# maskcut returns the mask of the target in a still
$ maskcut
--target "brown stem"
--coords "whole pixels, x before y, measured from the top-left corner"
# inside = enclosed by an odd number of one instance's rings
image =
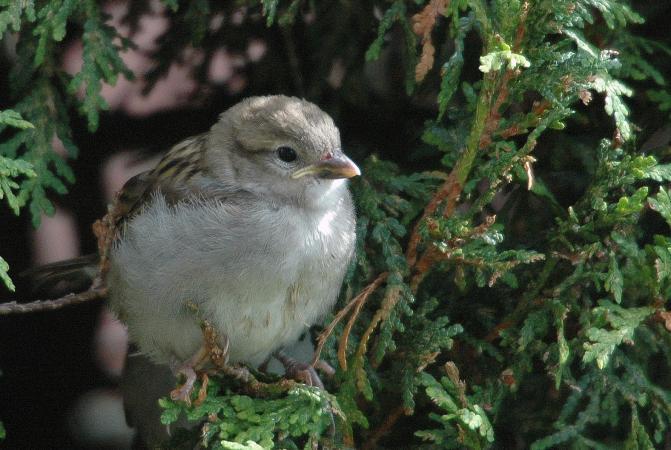
[[[443,214],[446,217],[450,216],[453,212],[456,205],[456,201],[461,192],[461,187],[457,180],[456,167],[455,167],[427,205],[420,219],[416,222],[408,243],[408,248],[406,252],[407,265],[412,268],[417,263],[417,248],[420,240],[419,227],[427,218],[433,215],[438,207],[443,201],[447,200],[447,204]]]
[[[361,446],[361,450],[368,450],[377,448],[377,442],[390,431],[397,421],[404,415],[409,415],[410,411],[408,411],[402,406],[398,406],[392,411],[382,424],[373,431],[370,438]]]
[[[237,380],[243,384],[243,391],[250,396],[263,398],[270,397],[285,393],[297,386],[299,383],[293,380],[283,379],[273,383],[267,383],[257,380],[245,366],[239,366],[225,365],[212,371],[213,374],[222,373]]]
[[[530,7],[529,2],[525,1],[522,5],[520,18],[516,32],[515,40],[513,46],[513,51],[518,52],[521,47],[522,41],[524,37],[526,30],[525,24],[527,19]]]
[[[439,252],[437,248],[431,247],[425,251],[417,262],[414,267],[415,273],[411,279],[410,287],[413,292],[416,292],[420,283],[421,283],[431,267],[433,267],[436,262],[442,259],[447,259],[449,255]]]
[[[356,360],[362,361],[367,349],[368,341],[380,322],[387,319],[395,305],[396,305],[401,297],[401,291],[399,287],[395,286],[391,288],[388,288],[384,298],[380,307],[376,312],[368,327],[362,336],[355,356]]]
[[[311,364],[314,368],[317,363],[324,345],[329,336],[332,334],[336,326],[357,303],[364,303],[368,296],[377,289],[377,288],[387,277],[388,273],[384,272],[377,277],[374,281],[367,286],[343,308],[338,312],[333,320],[323,332],[317,337],[317,344]],[[343,367],[342,361],[340,361],[342,367],[346,370],[346,362]]]
[[[348,339],[354,324],[361,310],[367,299],[379,286],[387,277],[388,273],[385,272],[379,276],[370,284],[355,298],[356,302],[356,306],[340,338],[338,352],[338,359],[342,369],[347,371],[347,362],[346,353],[348,345]]]
[[[7,315],[17,313],[28,313],[59,309],[66,306],[78,304],[107,297],[107,288],[94,288],[78,294],[71,293],[57,299],[43,300],[39,300],[27,303],[18,303],[14,301],[4,303],[0,303],[0,315]]]

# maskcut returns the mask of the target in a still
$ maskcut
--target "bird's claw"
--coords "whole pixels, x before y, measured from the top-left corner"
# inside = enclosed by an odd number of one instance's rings
[[[221,370],[227,366],[228,359],[229,341],[225,335],[218,335],[208,320],[202,320],[201,326],[204,339],[203,345],[190,359],[180,366],[174,371],[175,375],[183,375],[185,379],[184,383],[173,390],[170,394],[171,399],[175,401],[181,401],[188,405],[191,405],[191,398],[196,380],[200,378],[202,382],[195,404],[198,405],[204,400],[207,394],[207,387],[209,379],[204,369],[208,362],[212,363],[217,369]]]
[[[313,366],[309,364],[302,363],[290,357],[280,350],[273,355],[282,363],[285,368],[285,377],[290,378],[307,385],[317,387],[321,389],[325,389],[324,385]],[[328,429],[328,435],[333,439],[336,430],[334,418],[332,412],[329,412],[331,423]],[[324,367],[326,375],[330,375],[329,369],[335,373],[334,369],[324,362]]]
[[[309,365],[305,365],[305,368],[301,369],[297,369],[292,372],[287,371],[287,375],[295,380],[305,384],[309,386],[314,386],[323,389],[324,385],[316,371]]]
[[[191,406],[191,396],[197,376],[196,372],[191,366],[185,365],[178,369],[177,374],[185,376],[185,380],[183,384],[179,386],[170,392],[170,398],[174,401],[178,401],[183,402],[187,405]]]
[[[311,365],[300,362],[290,357],[280,350],[273,355],[283,364],[285,371],[285,376],[307,385],[309,386],[313,386],[324,389],[324,385],[316,371]]]

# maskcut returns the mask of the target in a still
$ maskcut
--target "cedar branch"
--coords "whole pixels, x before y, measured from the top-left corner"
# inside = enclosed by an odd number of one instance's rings
[[[474,124],[469,135],[466,148],[443,184],[436,192],[425,208],[421,217],[416,223],[409,239],[408,248],[406,252],[406,259],[411,272],[417,267],[418,247],[421,238],[419,230],[422,223],[429,217],[434,214],[440,205],[445,203],[443,214],[446,217],[451,215],[455,209],[464,184],[471,170],[485,132],[495,130],[486,130],[487,119],[493,114],[490,105],[496,83],[496,76],[486,76],[476,109]],[[378,310],[363,335],[356,353],[356,358],[362,358],[366,351],[368,340],[381,321],[385,319],[401,297],[400,293],[396,288],[394,293],[388,292]],[[332,333],[334,327],[356,303],[352,301],[338,313],[336,317],[326,330]],[[347,351],[342,346],[348,339],[341,339],[339,350],[339,359]],[[493,107],[499,108],[505,99],[500,94]],[[320,352],[324,344],[319,340],[318,351]],[[503,78],[506,83],[513,77]],[[316,358],[313,358],[313,363],[319,356],[315,351]],[[350,321],[353,327],[355,319]]]

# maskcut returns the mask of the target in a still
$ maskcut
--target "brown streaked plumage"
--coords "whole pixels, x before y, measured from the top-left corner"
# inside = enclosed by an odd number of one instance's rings
[[[205,150],[206,134],[202,134],[183,141],[174,146],[159,162],[155,168],[137,175],[128,180],[119,193],[117,204],[121,212],[122,224],[135,216],[150,199],[153,193],[160,191],[169,199],[172,204],[192,194],[198,194],[199,190],[194,180],[207,174],[207,168],[204,163],[203,155]]]

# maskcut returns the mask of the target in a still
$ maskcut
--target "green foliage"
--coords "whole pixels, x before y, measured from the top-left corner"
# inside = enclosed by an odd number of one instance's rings
[[[530,62],[522,55],[514,53],[510,50],[510,46],[504,43],[501,44],[502,50],[494,51],[480,57],[480,63],[479,70],[484,73],[488,73],[494,71],[498,71],[503,68],[510,70],[514,70],[518,67],[523,67],[525,68],[530,66]]]
[[[31,164],[27,161],[19,159],[12,159],[0,156],[0,200],[5,198],[13,212],[18,215],[21,204],[20,200],[13,191],[19,189],[19,185],[15,179],[23,176],[28,177],[35,177],[36,175]],[[34,128],[31,123],[22,119],[20,114],[12,110],[0,111],[0,128],[7,125],[21,129],[25,129]]]
[[[103,82],[114,85],[117,79],[118,74],[123,74],[127,79],[132,79],[132,72],[126,68],[118,53],[129,47],[131,42],[127,39],[121,39],[122,46],[115,45],[114,39],[119,37],[114,28],[104,23],[107,17],[102,15],[96,2],[90,1],[85,2],[87,18],[84,24],[84,31],[82,36],[83,46],[83,65],[81,71],[72,78],[67,87],[68,91],[73,95],[82,89],[84,93],[79,107],[80,111],[87,119],[89,130],[93,132],[97,129],[99,121],[98,111],[108,109],[108,105],[100,94]],[[72,8],[78,2],[71,0]],[[57,36],[62,39],[64,31]],[[63,6],[58,13],[63,14]]]
[[[0,257],[0,277],[7,288],[11,291],[15,291],[15,287],[11,279],[8,274],[9,266],[4,259]]]
[[[31,123],[27,121],[22,119],[21,115],[17,112],[12,110],[5,110],[0,112],[0,126],[4,128],[4,125],[7,125],[21,129],[34,128],[34,127]]]
[[[4,34],[9,28],[13,31],[19,31],[24,16],[26,20],[33,22],[35,19],[35,5],[33,1],[27,1],[17,2],[10,0],[3,0],[0,5],[3,9],[0,13],[0,35]]]
[[[648,201],[651,207],[661,215],[671,227],[671,197],[668,191],[660,190],[655,197],[650,197]]]
[[[421,377],[421,383],[424,387],[427,395],[445,414],[441,415],[435,414],[430,415],[431,419],[443,425],[443,429],[418,431],[414,434],[424,440],[428,440],[444,448],[459,448],[480,449],[489,447],[494,441],[494,431],[485,411],[478,405],[471,405],[466,397],[465,388],[465,383],[459,379],[459,373],[454,364],[447,363],[445,367],[448,376],[443,376],[439,382],[431,375],[423,373]]]
[[[184,416],[200,426],[183,438],[215,448],[307,448],[314,444],[375,448],[651,448],[663,446],[671,432],[671,190],[671,164],[666,142],[643,152],[645,138],[655,131],[647,121],[667,119],[671,104],[664,65],[670,54],[669,44],[638,35],[643,15],[626,0],[505,1],[501,0],[404,1],[319,2],[249,0],[245,25],[273,44],[264,72],[272,73],[274,89],[305,96],[333,112],[360,111],[372,124],[355,144],[365,175],[351,182],[358,213],[356,258],[347,274],[339,309],[354,302],[346,314],[328,316],[323,325],[339,317],[320,355],[337,369],[325,392],[303,387],[262,399],[246,395],[244,389],[215,376],[203,403],[191,407],[163,400],[165,424]],[[74,157],[66,108],[76,106],[94,131],[105,103],[100,96],[100,84],[127,73],[117,54],[126,45],[106,24],[95,3],[63,0],[51,3],[1,3],[0,26],[22,33],[11,85],[18,102],[0,121],[19,129],[4,129],[0,149],[1,192],[15,211],[27,204],[35,219],[52,208],[45,197],[48,189],[63,193],[72,176],[64,159],[51,150],[54,135]],[[231,11],[215,1],[182,2],[166,0],[173,26],[156,52],[157,64],[149,79],[157,79],[188,45],[209,50],[241,40],[210,28],[210,15],[232,16]],[[85,47],[83,72],[70,79],[58,72],[56,47],[69,29],[81,29]],[[394,154],[367,139],[390,110],[403,125],[393,136],[412,136]],[[325,85],[336,60],[346,71],[341,86]],[[425,34],[417,32],[418,24],[429,28],[433,50],[429,61],[424,58]],[[415,78],[417,64],[440,68]],[[7,282],[7,265],[0,259],[0,276]],[[399,88],[411,95],[407,102]]]
[[[214,380],[207,385],[207,397],[200,403],[194,398],[194,404],[188,406],[182,402],[176,402],[165,398],[158,401],[164,409],[160,421],[166,425],[172,424],[184,415],[188,421],[197,425],[193,433],[203,447],[215,449],[266,449],[277,448],[294,449],[303,448],[307,450],[313,448],[321,437],[325,436],[340,412],[334,397],[317,388],[299,385],[273,398],[255,398],[248,396],[235,394]],[[181,435],[172,440],[176,446],[188,439],[188,436]]]
[[[441,70],[442,77],[440,91],[438,95],[439,113],[439,119],[442,118],[452,97],[458,89],[459,81],[464,62],[464,40],[467,34],[472,28],[475,22],[473,14],[459,19],[458,26],[456,26],[456,35],[454,41],[454,52],[450,58],[444,64]]]
[[[608,364],[610,357],[614,350],[624,342],[634,344],[633,339],[636,328],[655,311],[649,307],[623,309],[609,302],[602,302],[599,306],[593,309],[591,313],[595,316],[594,325],[586,329],[586,335],[589,341],[584,344],[585,351],[582,359],[585,364],[594,361],[601,370]],[[612,329],[608,330],[604,328],[604,323],[608,323]]]
[[[78,151],[71,141],[69,127],[63,124],[62,120],[67,121],[67,112],[65,106],[61,101],[60,95],[48,81],[43,79],[16,107],[36,127],[19,130],[11,138],[0,144],[0,155],[8,159],[14,159],[14,163],[32,171],[23,173],[29,176],[17,186],[18,192],[13,200],[9,200],[15,212],[25,205],[29,207],[35,226],[39,224],[41,213],[53,214],[53,206],[47,198],[47,189],[51,189],[63,195],[68,190],[62,180],[73,183],[74,177],[72,171],[62,156],[52,149],[54,139],[59,139],[70,156],[75,157]]]
[[[6,198],[10,208],[18,215],[19,209],[22,205],[13,190],[19,189],[19,184],[12,178],[18,178],[23,176],[28,177],[35,177],[36,175],[30,163],[24,160],[19,159],[15,160],[3,157],[0,157],[0,199]]]
[[[16,195],[15,191],[21,189],[18,180],[23,177],[32,178],[36,176],[32,164],[25,160],[8,158],[0,155],[0,200],[5,198],[9,206],[15,214],[19,214],[20,207],[23,206],[23,200],[20,195]],[[23,119],[18,112],[11,110],[0,111],[0,132],[4,127],[9,126],[25,130],[34,128],[31,123]],[[14,291],[15,287],[11,279],[8,274],[9,266],[4,259],[0,256],[0,278],[10,291]]]
[[[68,107],[76,105],[86,117],[89,129],[94,131],[98,124],[98,111],[107,107],[100,94],[103,82],[114,84],[119,73],[129,77],[131,73],[124,65],[118,54],[131,43],[121,38],[113,28],[105,24],[106,19],[95,1],[58,0],[48,2],[20,1],[0,2],[0,35],[8,28],[20,34],[16,61],[10,74],[12,94],[18,101],[11,110],[0,111],[0,199],[5,198],[15,215],[25,206],[29,208],[34,226],[39,225],[41,214],[53,214],[54,208],[47,195],[50,189],[61,195],[67,192],[66,183],[74,183],[74,175],[65,158],[77,156],[78,150],[71,137]],[[82,70],[71,79],[62,72],[58,58],[58,47],[64,40],[68,27],[76,24],[83,28],[84,58]],[[7,287],[12,286],[5,269],[0,272]],[[54,150],[55,145],[62,146],[64,151],[60,153]],[[64,97],[62,91],[67,91],[71,96]],[[19,130],[8,130],[7,125]]]

